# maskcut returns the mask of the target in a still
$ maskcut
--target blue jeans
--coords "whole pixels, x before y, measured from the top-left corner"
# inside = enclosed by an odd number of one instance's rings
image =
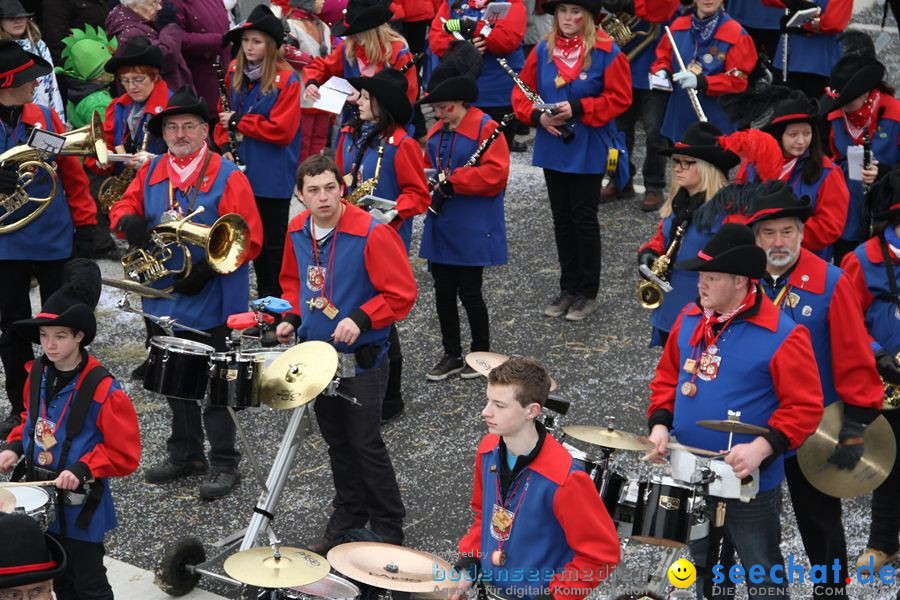
[[[735,549],[745,570],[744,582],[748,587],[748,596],[750,600],[775,598],[784,599],[789,597],[782,570],[782,583],[776,583],[769,576],[773,565],[785,565],[780,548],[781,538],[780,518],[782,501],[780,487],[761,493],[753,500],[747,503],[732,499],[726,500],[725,535],[723,546]],[[731,565],[733,552],[725,550],[721,562],[726,581],[714,585],[712,595],[708,600],[731,599],[734,595],[734,584],[729,583],[728,572]],[[702,598],[702,592],[705,577],[700,575],[700,568],[706,565],[708,539],[704,538],[690,543],[690,552],[699,572],[696,582],[698,598]],[[746,574],[752,565],[761,565],[766,573],[760,583],[751,583],[747,578]],[[707,508],[708,516],[712,519],[716,503],[715,499],[709,497]]]

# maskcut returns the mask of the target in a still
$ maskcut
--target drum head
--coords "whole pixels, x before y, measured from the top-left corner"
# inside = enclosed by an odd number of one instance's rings
[[[27,486],[23,487],[8,488],[7,491],[11,492],[16,499],[16,507],[23,508],[27,513],[38,509],[47,504],[50,499],[49,495],[46,491],[39,487],[32,487]]]
[[[171,351],[188,354],[205,355],[210,355],[215,352],[214,348],[208,345],[186,339],[169,336],[154,336],[151,340],[151,345]]]
[[[325,598],[329,600],[351,600],[359,595],[360,591],[357,586],[345,579],[336,575],[329,573],[326,577],[316,582],[307,585],[291,588],[292,591],[301,593],[306,596],[311,596],[319,598]]]

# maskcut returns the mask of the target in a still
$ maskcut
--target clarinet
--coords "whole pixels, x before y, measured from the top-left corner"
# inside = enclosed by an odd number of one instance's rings
[[[217,54],[215,61],[215,67],[217,74],[219,84],[220,98],[224,112],[231,112],[230,97],[225,82],[225,74],[221,62],[220,56]],[[238,152],[238,148],[239,142],[237,138],[237,133],[229,128],[228,131],[229,140],[231,147],[231,151],[235,164],[244,170],[244,165],[242,165]]]
[[[501,58],[496,59],[501,67],[513,80],[516,85],[529,100],[535,104],[546,104],[538,93],[532,90],[509,65],[505,59]],[[563,143],[569,143],[575,138],[575,131],[570,125],[566,124],[560,128]],[[543,108],[540,111],[551,116],[555,114],[555,109]]]
[[[474,152],[460,168],[473,167],[498,137],[503,134],[503,130],[511,123],[515,115],[511,113],[504,116],[496,129],[484,140],[481,143]],[[446,196],[439,194],[432,201],[428,210],[435,215],[440,214],[442,207],[446,200]],[[430,189],[446,180],[446,176],[441,172],[427,181]]]
[[[405,74],[409,69],[416,67],[425,55],[424,51],[414,54],[411,60],[398,70],[401,74]]]
[[[868,169],[872,163],[871,140],[868,131],[863,134],[862,140],[863,154],[863,168]],[[868,193],[869,185],[865,183],[862,183],[862,193],[864,194]]]

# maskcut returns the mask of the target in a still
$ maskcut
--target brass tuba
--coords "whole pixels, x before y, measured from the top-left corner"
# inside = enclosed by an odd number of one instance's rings
[[[884,411],[900,408],[900,385],[891,384],[883,381],[884,389],[884,397],[882,409]],[[895,362],[900,362],[900,351],[894,357]]]
[[[638,37],[644,38],[633,48],[627,52],[626,57],[629,62],[645,48],[655,41],[660,31],[660,25],[656,23],[651,23],[646,31],[633,31],[641,23],[642,19],[632,14],[622,12],[623,13],[609,13],[601,20],[601,28],[610,35],[621,49]]]
[[[14,164],[17,168],[19,179],[18,189],[10,195],[0,196],[0,235],[19,230],[38,218],[50,204],[56,195],[59,183],[56,171],[46,160],[43,152],[25,144],[13,147],[0,154],[0,164]],[[58,156],[93,156],[100,164],[107,163],[108,151],[98,114],[94,113],[89,125],[62,134],[66,141]],[[30,197],[26,189],[39,175],[44,170],[51,183],[51,189],[45,197]],[[13,213],[30,202],[34,202],[39,205],[31,212],[13,219]]]
[[[188,244],[199,246],[205,249],[207,263],[217,273],[224,275],[234,272],[245,262],[249,249],[250,232],[246,221],[239,214],[229,213],[220,217],[210,226],[190,222],[190,219],[205,210],[202,206],[180,220],[159,224],[151,230],[150,241],[143,247],[132,250],[121,259],[126,279],[145,285],[170,275],[183,278],[190,274],[192,259]],[[165,264],[173,257],[175,248],[181,248],[183,255],[183,264],[181,268],[171,268]],[[173,291],[171,287],[161,291]]]

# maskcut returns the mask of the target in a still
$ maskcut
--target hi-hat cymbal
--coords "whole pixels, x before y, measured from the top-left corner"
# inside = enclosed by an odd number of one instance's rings
[[[755,425],[732,419],[727,419],[723,420],[703,420],[695,422],[697,425],[708,429],[728,433],[755,435],[762,435],[768,432],[768,428]]]
[[[510,358],[508,355],[492,352],[479,351],[468,353],[465,357],[465,362],[473,369],[486,378],[494,368],[506,362]],[[550,392],[556,391],[557,386],[555,381],[551,376],[550,383]]]
[[[252,548],[232,555],[225,561],[223,568],[229,576],[245,584],[265,588],[283,588],[300,586],[315,582],[323,578],[329,573],[330,567],[325,558],[308,550],[283,546],[278,549],[280,554],[277,558],[274,550],[269,547]]]
[[[105,278],[101,278],[102,284],[119,289],[137,294],[143,296],[164,299],[174,299],[173,295],[130,280],[124,280]]]
[[[602,447],[624,450],[647,451],[654,447],[652,443],[644,437],[624,431],[608,427],[584,426],[570,426],[564,428],[564,432],[568,436],[590,444]]]
[[[10,492],[8,490],[0,489],[0,513],[9,513],[13,512],[17,504],[15,496]]]
[[[292,347],[279,356],[267,367],[263,370],[261,381],[262,401],[274,409],[292,409],[308,403],[316,398],[328,385],[333,380],[338,367],[338,355],[333,346],[323,341],[307,341]]]
[[[438,557],[425,552],[390,544],[374,542],[354,542],[335,546],[328,553],[328,560],[335,570],[350,579],[379,588],[402,592],[425,593],[434,591],[435,587],[447,587],[453,567],[449,563]],[[435,573],[444,573],[444,577],[440,579],[435,577]]]
[[[849,498],[863,495],[875,489],[885,480],[892,469],[896,455],[896,440],[891,428],[886,419],[881,415],[866,428],[864,435],[864,454],[855,468],[851,470],[839,469],[827,461],[838,446],[838,437],[843,421],[843,403],[835,402],[826,408],[818,428],[797,451],[798,463],[802,472],[808,481],[821,492],[837,498]]]

